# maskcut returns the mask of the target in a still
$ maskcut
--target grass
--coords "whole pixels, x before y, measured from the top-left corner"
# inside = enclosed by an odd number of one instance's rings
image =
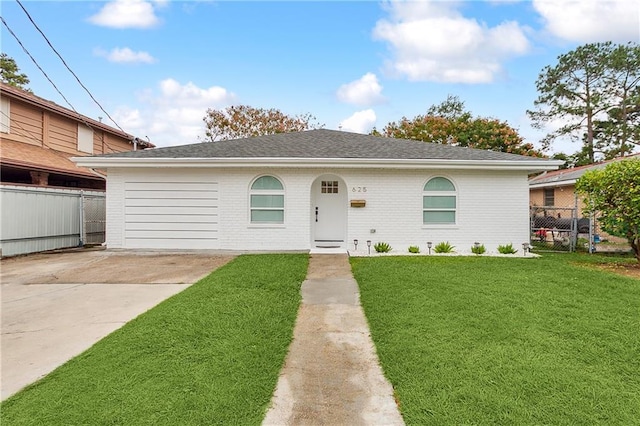
[[[300,300],[300,286],[306,274],[308,255],[262,255],[258,256],[241,256],[192,286],[130,322],[43,379],[5,401],[1,408],[1,425],[126,425],[149,424],[159,425],[260,424],[266,411],[289,345]]]
[[[482,257],[405,257],[351,258],[352,267],[361,291],[361,299],[384,371],[394,387],[406,424],[447,425],[476,424],[560,425],[587,424],[627,425],[640,424],[640,281],[596,270],[582,265],[613,260],[577,254],[559,254],[536,259],[513,259]]]

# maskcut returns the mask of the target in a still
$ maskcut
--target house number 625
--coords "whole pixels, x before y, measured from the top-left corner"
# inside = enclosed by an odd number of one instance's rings
[[[367,187],[352,187],[352,192],[367,192]]]

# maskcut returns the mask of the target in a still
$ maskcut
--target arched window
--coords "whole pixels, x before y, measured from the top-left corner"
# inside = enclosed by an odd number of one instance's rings
[[[457,196],[455,187],[451,181],[442,177],[434,177],[425,184],[423,191],[423,224],[456,224],[456,216]]]
[[[250,217],[251,223],[284,223],[284,189],[282,183],[276,178],[272,176],[261,176],[255,180],[251,186],[250,195]]]

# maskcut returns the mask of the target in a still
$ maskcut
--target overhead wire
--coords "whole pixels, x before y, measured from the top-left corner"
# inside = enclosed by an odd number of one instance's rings
[[[79,113],[71,103],[64,95],[61,91],[44,70],[37,61],[31,54],[8,24],[4,18],[5,17],[0,16],[0,19],[6,28],[27,55],[41,72],[67,104],[77,115],[79,120],[94,132],[98,131],[94,127],[85,120],[83,115]],[[102,139],[103,144],[107,146],[113,153],[118,152],[105,141],[103,134]],[[121,131],[126,134],[126,132],[120,128]]]
[[[24,127],[19,123],[15,121],[12,123],[15,125],[26,133],[17,132],[18,135],[21,136],[29,138],[33,138],[33,140],[38,141],[40,139],[29,130]],[[10,120],[10,116],[3,111],[0,111],[0,115],[1,114],[9,120]]]
[[[23,5],[20,0],[16,0],[16,1],[38,32],[40,33],[45,40],[49,46],[59,58],[67,69],[75,78],[80,85],[87,93],[100,109],[113,122],[116,127],[124,133],[126,133],[111,116],[102,106],[89,90],[82,82],[75,72],[71,69],[67,63],[61,55],[55,48],[44,33],[35,22],[29,13]]]

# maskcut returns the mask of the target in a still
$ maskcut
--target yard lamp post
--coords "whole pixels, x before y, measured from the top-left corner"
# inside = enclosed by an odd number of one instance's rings
[[[528,249],[529,251],[530,246],[528,242],[526,242],[522,244],[523,248],[523,255],[526,256]]]
[[[371,240],[367,240],[368,252],[369,256],[371,254],[371,250],[370,252],[371,246]]]
[[[428,252],[430,256],[431,254],[432,242],[430,241],[428,243],[427,241]]]
[[[358,241],[358,239],[354,239],[354,243],[355,251],[357,251]]]
[[[474,242],[474,248],[477,250],[479,248],[480,244],[479,242]]]

